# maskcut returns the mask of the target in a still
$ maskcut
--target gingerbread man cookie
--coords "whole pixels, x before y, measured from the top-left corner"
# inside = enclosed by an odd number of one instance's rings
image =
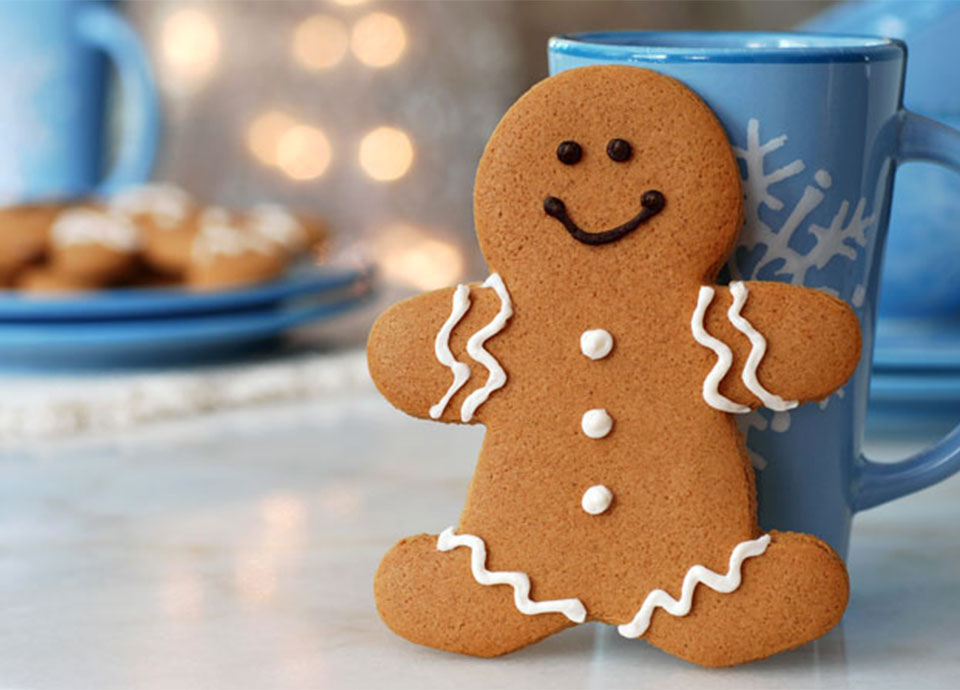
[[[762,406],[780,410],[823,398],[846,382],[860,358],[858,319],[845,303],[821,292],[777,283],[714,283],[742,226],[742,190],[732,150],[714,114],[685,85],[651,71],[627,66],[597,66],[568,71],[537,84],[510,109],[493,134],[480,161],[475,188],[475,218],[479,243],[493,273],[485,282],[436,291],[399,303],[380,317],[368,338],[369,371],[381,392],[398,408],[420,418],[485,425],[486,435],[458,524],[437,534],[404,538],[383,558],[374,585],[379,614],[393,631],[419,644],[480,656],[505,654],[584,621],[599,621],[697,664],[719,666],[748,662],[805,643],[825,633],[841,619],[849,595],[845,564],[826,544],[809,535],[761,531],[757,526],[754,478],[734,416]]]

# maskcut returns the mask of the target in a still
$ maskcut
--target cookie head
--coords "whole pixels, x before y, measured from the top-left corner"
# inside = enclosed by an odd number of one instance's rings
[[[646,275],[686,275],[697,280],[711,279],[730,253],[742,224],[742,193],[739,173],[726,135],[713,113],[693,92],[679,82],[649,70],[626,66],[594,66],[567,71],[538,83],[507,112],[489,141],[478,168],[475,192],[475,218],[480,245],[492,268],[514,279],[530,274],[531,267],[549,265],[566,275],[603,275],[606,280],[635,281]]]

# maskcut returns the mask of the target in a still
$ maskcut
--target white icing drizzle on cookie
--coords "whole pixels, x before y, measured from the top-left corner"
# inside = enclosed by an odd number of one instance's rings
[[[150,215],[158,226],[164,228],[174,228],[186,218],[191,202],[190,195],[182,189],[169,183],[154,183],[138,186],[128,187],[113,197],[110,202],[111,209],[129,215]]]
[[[766,352],[767,343],[764,337],[746,318],[741,315],[741,311],[748,297],[748,289],[742,281],[732,281],[729,286],[733,299],[732,303],[728,311],[728,318],[733,325],[751,341],[751,349],[742,373],[741,377],[747,388],[759,398],[765,407],[777,411],[785,411],[798,407],[798,400],[785,400],[781,397],[770,392],[758,381],[757,370]]]
[[[741,585],[741,573],[742,563],[748,558],[759,556],[765,552],[770,541],[770,535],[763,535],[757,539],[741,542],[733,550],[730,557],[727,574],[722,575],[701,565],[694,565],[687,572],[683,581],[680,600],[675,599],[668,593],[661,589],[651,591],[630,623],[619,625],[617,630],[623,637],[636,638],[644,635],[648,628],[654,611],[658,606],[673,616],[686,616],[691,611],[695,588],[701,583],[721,594],[733,593]]]
[[[486,550],[484,541],[478,536],[466,534],[454,535],[454,527],[449,527],[438,536],[437,549],[441,551],[449,551],[461,546],[465,546],[471,548],[471,568],[473,576],[479,584],[488,586],[505,584],[513,587],[515,607],[523,614],[534,615],[545,613],[561,613],[571,621],[577,623],[584,623],[587,612],[581,600],[577,598],[537,601],[531,600],[529,595],[531,584],[527,574],[519,571],[490,571],[485,568]]]
[[[309,243],[306,231],[300,221],[284,207],[278,204],[258,204],[251,209],[247,222],[249,229],[263,236],[269,240],[288,249],[301,249]]]
[[[470,379],[470,369],[468,365],[457,360],[450,349],[449,340],[453,329],[459,322],[470,307],[469,286],[460,283],[453,293],[451,313],[438,332],[435,341],[435,354],[438,361],[450,369],[453,375],[453,380],[448,389],[440,401],[431,407],[429,413],[431,418],[436,419],[440,418],[451,398]]]
[[[720,383],[732,365],[733,355],[728,345],[706,332],[703,322],[706,311],[713,299],[715,291],[711,286],[701,286],[699,291],[697,304],[691,320],[691,329],[693,337],[699,344],[712,350],[717,355],[717,361],[704,380],[702,391],[703,399],[712,407],[723,412],[741,414],[751,412],[748,406],[739,404],[722,395],[718,389]]]
[[[505,385],[507,377],[501,365],[484,347],[485,342],[502,330],[513,313],[512,302],[500,274],[492,273],[481,287],[492,288],[500,299],[501,305],[497,314],[489,323],[469,338],[466,348],[471,358],[483,365],[490,372],[486,383],[479,389],[471,393],[464,401],[461,407],[461,421],[466,422],[471,420],[477,408],[485,402],[491,394]]]
[[[99,245],[118,252],[134,252],[139,246],[139,234],[137,228],[124,216],[88,208],[71,208],[59,214],[51,226],[51,240],[54,245],[61,247],[85,245]]]
[[[193,258],[199,262],[211,261],[220,256],[237,256],[249,252],[267,255],[273,253],[275,245],[263,236],[233,224],[230,215],[225,209],[218,207],[210,207],[203,212],[199,221],[199,230],[192,247]]]

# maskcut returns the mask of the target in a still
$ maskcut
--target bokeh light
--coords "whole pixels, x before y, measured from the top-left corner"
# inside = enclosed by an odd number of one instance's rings
[[[464,261],[461,251],[454,245],[441,239],[418,227],[405,223],[394,223],[384,228],[372,242],[374,256],[386,279],[422,290],[433,290],[456,283],[462,276],[464,269]]]
[[[350,46],[357,59],[368,66],[378,68],[386,67],[395,63],[400,59],[407,45],[406,31],[401,21],[392,15],[381,12],[373,12],[360,19],[353,27]]]
[[[218,61],[220,52],[220,38],[215,22],[206,12],[192,8],[184,8],[176,11],[167,16],[162,25],[160,41],[163,63],[170,73],[170,83],[177,83],[181,86],[200,82],[212,72]]]
[[[372,130],[363,137],[360,143],[358,155],[360,166],[368,176],[377,181],[391,181],[401,178],[410,170],[414,157],[414,148],[409,136],[403,131],[396,128],[383,126]]]
[[[300,124],[290,128],[281,135],[276,148],[276,165],[289,177],[295,180],[310,180],[320,177],[329,166],[332,155],[331,147],[328,139],[322,130],[316,127]]]
[[[246,134],[247,147],[256,158],[265,165],[272,166],[277,165],[277,155],[279,143],[284,134],[298,124],[292,117],[278,110],[270,110],[256,117],[248,126]]]
[[[291,49],[294,59],[305,68],[313,70],[320,70],[332,67],[340,62],[348,49],[349,39],[347,28],[339,19],[325,15],[314,15],[302,21],[295,29]]]

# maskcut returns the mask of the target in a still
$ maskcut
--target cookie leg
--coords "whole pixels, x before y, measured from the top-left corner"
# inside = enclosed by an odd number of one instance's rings
[[[674,617],[659,608],[654,614],[645,638],[653,645],[683,659],[705,666],[729,666],[756,660],[796,647],[822,636],[840,621],[848,601],[849,581],[845,565],[832,549],[814,537],[802,534],[770,532],[771,542],[763,555],[745,561],[742,568],[742,582],[737,590],[728,594],[720,594],[702,585],[697,586],[692,611],[685,617]]]
[[[537,642],[574,624],[560,613],[524,614],[515,607],[512,587],[505,585],[484,586],[478,583],[471,574],[471,549],[458,548],[445,552],[437,550],[437,536],[424,534],[400,540],[383,558],[376,574],[374,590],[378,611],[383,621],[397,634],[415,643],[444,650],[484,657],[498,656]]]

